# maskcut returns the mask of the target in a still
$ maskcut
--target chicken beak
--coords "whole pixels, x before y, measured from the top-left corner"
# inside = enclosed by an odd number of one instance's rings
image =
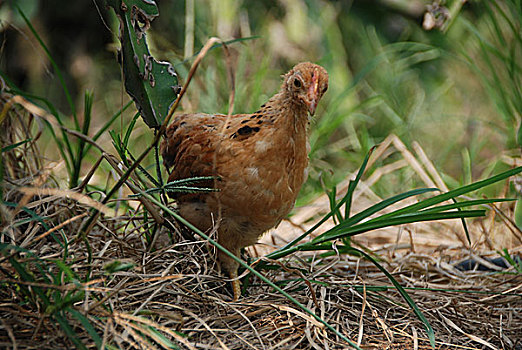
[[[308,108],[310,115],[314,116],[315,112],[317,106],[317,102],[315,98],[311,100],[308,105]]]
[[[317,71],[316,69],[312,77],[312,83],[309,88],[308,93],[308,107],[310,115],[314,116],[318,101],[318,88],[319,80],[318,82],[319,75]]]

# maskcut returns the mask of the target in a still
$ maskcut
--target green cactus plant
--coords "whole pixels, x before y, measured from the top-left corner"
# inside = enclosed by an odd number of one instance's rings
[[[119,53],[120,63],[122,65],[126,91],[132,98],[146,124],[151,128],[159,128],[167,115],[171,105],[175,100],[180,90],[176,73],[170,63],[157,61],[150,53],[146,41],[146,32],[150,26],[150,22],[159,15],[158,8],[154,0],[106,0],[107,5],[113,8],[120,22],[119,36],[121,43],[121,49]]]

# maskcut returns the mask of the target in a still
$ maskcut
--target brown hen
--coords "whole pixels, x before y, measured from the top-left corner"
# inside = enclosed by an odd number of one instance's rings
[[[254,244],[262,233],[278,225],[289,213],[293,207],[299,191],[307,176],[309,114],[313,115],[319,101],[328,88],[328,75],[325,69],[313,63],[306,62],[298,64],[285,75],[280,91],[270,99],[256,113],[227,116],[219,114],[182,114],[174,117],[166,132],[161,148],[164,163],[167,168],[173,167],[168,180],[172,181],[191,177],[213,176],[218,179],[205,184],[217,188],[217,192],[191,194],[175,194],[170,196],[177,199],[180,215],[202,231],[217,225],[218,242],[238,257],[241,248]],[[237,277],[238,263],[220,251],[218,257],[221,266],[233,279]],[[240,295],[240,284],[235,279],[232,283],[235,301]]]

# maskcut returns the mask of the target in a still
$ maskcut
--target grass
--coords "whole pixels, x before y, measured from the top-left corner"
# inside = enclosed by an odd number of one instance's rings
[[[330,3],[287,8],[284,17],[264,20],[256,13],[227,2],[219,9],[197,11],[195,38],[201,42],[213,29],[200,23],[215,23],[218,28],[230,14],[246,14],[251,32],[265,34],[248,40],[229,42],[237,82],[235,112],[253,111],[277,88],[278,76],[295,57],[275,46],[278,41],[290,43],[288,48],[324,65],[333,79],[312,127],[311,175],[297,204],[304,205],[325,191],[322,209],[294,223],[304,229],[251,265],[238,260],[253,275],[244,280],[246,295],[241,303],[229,305],[221,278],[217,280],[210,249],[222,249],[213,238],[191,226],[166,205],[164,192],[201,190],[192,186],[200,178],[165,184],[154,151],[158,138],[148,131],[130,103],[122,102],[102,120],[97,120],[95,93],[85,92],[82,116],[58,73],[73,116],[69,121],[50,100],[20,91],[11,84],[3,95],[1,120],[11,133],[2,139],[2,231],[0,244],[3,297],[13,307],[1,308],[5,343],[44,347],[111,348],[196,348],[202,345],[235,347],[298,344],[360,347],[378,338],[381,344],[410,340],[432,348],[453,337],[448,328],[464,336],[455,346],[514,344],[519,326],[511,322],[503,337],[475,330],[451,311],[426,297],[425,291],[459,302],[470,302],[478,308],[487,308],[489,300],[502,300],[506,310],[495,310],[493,318],[502,320],[519,305],[516,283],[521,271],[515,255],[522,235],[512,220],[514,190],[506,180],[522,172],[522,168],[506,165],[506,158],[519,161],[520,73],[516,58],[520,55],[520,5],[514,2],[480,5],[484,17],[473,23],[461,12],[445,35],[424,32],[410,23],[410,35],[393,42],[377,27],[366,24],[354,14],[342,15],[343,5]],[[499,252],[513,268],[492,274],[457,273],[441,254],[436,264],[423,262],[426,257],[416,253],[412,243],[407,252],[386,257],[360,242],[370,232],[396,226],[412,231],[410,223],[461,218],[465,235],[453,257],[477,256],[485,247]],[[187,111],[226,112],[229,107],[228,67],[221,50],[213,50],[203,61],[181,105]],[[186,83],[191,61],[166,51]],[[40,148],[54,149],[66,172],[41,157]],[[307,41],[295,36],[292,26],[314,27],[317,33]],[[52,196],[35,196],[22,187],[55,188]],[[512,244],[492,236],[497,227],[507,228]],[[99,215],[99,206],[81,199],[93,199],[117,211]],[[413,331],[407,335],[395,320],[405,316]],[[160,46],[162,34],[151,32],[153,50]],[[352,33],[357,46],[346,50],[346,33]],[[466,220],[482,216],[496,203],[502,210],[487,212],[488,220]],[[270,34],[282,25],[285,36],[270,40]],[[45,49],[43,40],[26,17],[27,26]],[[67,177],[67,186],[82,195],[76,198],[60,186]],[[192,239],[178,223],[184,223],[202,241]],[[474,93],[469,102],[457,98],[468,89]],[[480,121],[469,137],[466,133],[473,119]],[[488,295],[469,298],[470,291]],[[345,271],[343,266],[359,270],[359,274]],[[459,119],[467,108],[471,118]],[[360,199],[372,197],[366,208]],[[483,91],[467,81],[482,83]],[[425,273],[416,269],[417,264],[427,267]],[[427,231],[432,233],[442,226],[431,226]],[[469,322],[484,322],[478,315]],[[38,131],[36,119],[46,127]],[[419,287],[423,283],[442,287]],[[362,164],[357,173],[348,173]]]

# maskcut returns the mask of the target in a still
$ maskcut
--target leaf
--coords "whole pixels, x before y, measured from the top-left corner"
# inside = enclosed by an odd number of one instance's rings
[[[435,345],[435,335],[433,330],[430,324],[411,297],[397,281],[382,265],[377,262],[374,258],[363,251],[352,247],[352,249],[356,251],[370,261],[378,268],[383,272],[392,283],[414,312],[424,325],[431,345],[434,349]]]
[[[458,202],[451,204],[443,205],[430,208],[419,211],[425,213],[442,212],[443,211],[471,206],[487,204],[498,202],[515,201],[517,199],[503,198],[497,199],[487,199],[473,200],[469,200],[462,202]]]
[[[11,265],[18,273],[22,281],[35,282],[35,280],[31,274],[25,269],[24,265],[18,262],[13,256],[7,259]],[[40,299],[44,308],[48,307],[51,304],[49,299],[45,293],[40,287],[36,286],[29,288],[25,286],[21,286],[22,290],[25,290],[27,295],[32,299],[32,295],[36,294]]]
[[[370,157],[374,150],[375,150],[376,146],[373,146],[369,151],[365,157],[361,166],[356,176],[355,180],[349,182],[349,186],[346,194],[339,204],[346,203],[345,212],[345,218],[349,217],[353,196],[355,189],[363,175],[367,165]]]
[[[97,348],[100,349],[102,344],[102,340],[99,335],[96,331],[93,326],[85,316],[76,310],[70,307],[65,310],[69,312],[69,313],[81,322],[83,326],[87,331],[96,345]]]
[[[380,217],[382,219],[413,212],[432,206],[459,196],[479,189],[508,178],[521,172],[522,172],[522,167],[517,167],[484,180],[479,181],[450,191],[427,199],[398,210]]]
[[[86,347],[81,341],[78,336],[75,332],[72,327],[67,320],[67,319],[63,314],[63,312],[55,313],[52,317],[60,324],[61,328],[65,333],[68,337],[74,344],[77,349],[87,349]]]
[[[337,224],[337,222],[342,222],[344,218],[342,216],[339,210],[339,208],[336,208],[336,201],[335,203],[337,192],[337,187],[333,186],[331,190],[332,191],[327,191],[327,196],[329,200],[330,210],[334,213],[333,218],[334,224]]]
[[[84,139],[80,138],[78,141],[78,145],[76,154],[73,158],[73,163],[72,174],[70,178],[69,187],[74,188],[78,186],[79,178],[82,165],[82,161],[85,155],[84,151],[86,143]],[[84,97],[84,114],[83,123],[81,131],[82,135],[88,135],[91,121],[92,117],[92,108],[94,100],[94,96],[92,92],[86,91]]]
[[[505,247],[502,251],[502,256],[507,260],[510,265],[514,267],[516,271],[520,274],[522,274],[522,261],[520,257],[519,256],[515,256],[515,258],[514,258],[510,255],[508,250]]]
[[[383,219],[380,217],[355,226],[346,227],[341,224],[331,229],[312,240],[311,243],[316,244],[367,232],[373,230],[390,226],[395,226],[404,224],[421,222],[426,221],[434,221],[460,218],[485,216],[485,210],[470,210],[468,211],[455,211],[439,213],[419,213],[409,214]]]
[[[131,135],[137,121],[139,114],[135,114],[128,127],[124,136],[123,143],[123,147],[124,149],[128,149],[129,141]]]
[[[285,252],[293,252],[292,247],[295,247],[298,242],[312,233],[332,216],[333,216],[336,211],[338,211],[341,206],[346,203],[345,211],[345,215],[348,216],[350,211],[351,202],[353,197],[353,192],[355,188],[359,182],[366,168],[369,158],[375,147],[372,147],[366,156],[356,176],[355,180],[350,181],[349,187],[346,194],[340,202],[327,214],[317,223],[311,228],[298,237],[293,240],[280,249],[267,255],[268,258],[277,259],[277,255],[284,251]]]
[[[2,146],[1,153],[2,153],[10,151],[26,143],[31,141],[33,139],[29,138],[28,139],[18,142],[14,144],[3,147]]]
[[[357,223],[370,216],[386,208],[387,207],[407,198],[428,192],[435,191],[439,190],[435,188],[422,188],[405,192],[382,201],[364,210],[348,219],[343,222],[343,225],[350,226]]]
[[[204,176],[200,177],[195,177],[182,179],[173,181],[168,183],[163,186],[154,188],[149,188],[143,192],[149,194],[158,192],[177,193],[187,193],[210,192],[216,192],[220,190],[215,188],[210,187],[206,187],[190,186],[192,184],[196,184],[203,181],[215,180],[217,178],[213,176]],[[139,197],[143,195],[139,193],[128,196],[131,197]]]
[[[139,327],[142,333],[147,335],[152,339],[159,344],[164,348],[170,349],[174,349],[176,350],[181,348],[176,344],[171,341],[157,330],[153,327],[148,325],[143,325],[135,324],[136,327]]]
[[[116,119],[121,116],[121,115],[132,103],[132,101],[129,101],[115,113],[113,115],[96,133],[92,138],[96,142],[105,132]],[[91,144],[87,144],[84,150],[84,154],[88,153],[87,152],[92,146]]]
[[[154,0],[106,0],[107,4],[112,7],[120,21],[121,63],[123,70],[126,91],[133,99],[146,124],[152,128],[159,128],[167,115],[170,107],[177,97],[178,91],[178,79],[174,69],[169,62],[158,62],[150,53],[146,41],[146,32],[152,20],[160,14]]]
[[[74,118],[75,125],[77,129],[79,129],[79,125],[76,113],[75,105],[66,84],[61,71],[56,63],[53,58],[49,50],[40,36],[30,21],[26,16],[22,10],[18,7],[18,12],[22,17],[28,27],[39,43],[42,48],[45,52],[50,62],[53,67],[54,71],[58,77],[61,85]]]
[[[149,194],[142,192],[142,195],[157,205],[168,214],[174,217],[183,224],[188,227],[200,236],[209,242],[221,251],[237,262],[243,267],[248,270],[270,286],[272,288],[280,293],[315,319],[323,324],[340,338],[351,346],[356,349],[360,349],[358,346],[326,321],[302,304],[296,299],[276,285],[275,283],[268,279],[253,268],[241,260],[217,242],[183,218],[155,198]]]
[[[106,272],[106,274],[112,274],[116,272],[132,270],[135,266],[135,264],[133,263],[118,261],[120,260],[115,260],[105,265],[103,268]]]

